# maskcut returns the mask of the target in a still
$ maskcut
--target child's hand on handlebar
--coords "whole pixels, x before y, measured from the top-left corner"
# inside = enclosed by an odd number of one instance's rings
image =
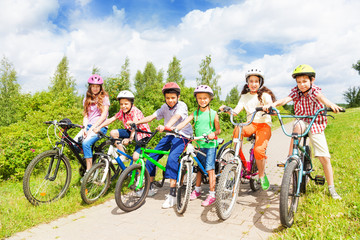
[[[211,140],[215,139],[216,137],[215,133],[213,132],[208,135],[207,136],[208,139]]]
[[[161,125],[160,125],[156,128],[159,132],[163,132],[165,130],[165,126]]]
[[[122,143],[123,145],[127,145],[131,142],[129,138],[125,138],[127,139],[123,139]]]
[[[335,104],[331,104],[327,107],[331,108],[334,113],[337,113],[341,111],[344,111],[344,109]]]

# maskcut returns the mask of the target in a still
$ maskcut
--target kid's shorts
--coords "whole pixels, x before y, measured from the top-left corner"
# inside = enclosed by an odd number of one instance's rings
[[[206,157],[198,153],[197,156],[202,165],[205,169],[207,171],[215,169],[215,165],[216,153],[217,148],[200,148],[200,151],[206,154]]]
[[[310,129],[308,134],[311,144],[312,144],[315,157],[326,157],[330,158],[330,155],[326,139],[324,131],[320,133],[313,134]],[[294,125],[296,124],[300,124],[301,130],[304,131],[306,130],[309,125],[310,124],[306,122],[301,120],[295,122]]]

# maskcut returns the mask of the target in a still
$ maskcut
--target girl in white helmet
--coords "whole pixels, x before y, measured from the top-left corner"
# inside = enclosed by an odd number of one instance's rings
[[[255,110],[256,107],[261,107],[272,103],[276,100],[274,95],[271,90],[270,90],[264,86],[264,74],[262,70],[258,68],[251,68],[245,72],[245,77],[246,83],[243,88],[239,101],[234,111],[237,115],[245,108],[247,115],[251,115]],[[258,169],[262,188],[263,190],[267,190],[270,186],[268,179],[265,173],[265,168],[266,156],[265,154],[268,143],[271,136],[271,115],[265,115],[261,112],[258,112],[250,125],[244,127],[243,130],[242,137],[248,137],[256,133],[256,139],[254,149],[254,155]],[[234,130],[233,136],[238,136],[239,129],[237,126]],[[221,110],[225,106],[220,106]]]
[[[125,123],[129,121],[133,122],[144,118],[143,114],[134,104],[134,97],[133,93],[127,90],[124,90],[119,93],[116,100],[119,100],[120,106],[120,111],[114,116],[108,119],[99,126],[95,131],[99,131],[103,127],[107,126],[113,122],[117,119],[123,122],[125,129],[115,129],[110,131],[110,136],[114,138],[123,138],[122,144],[127,145],[134,139],[135,132],[134,130],[130,131],[131,127]],[[141,150],[139,146],[136,146],[133,155],[133,160],[135,161],[139,159],[140,150]],[[139,128],[144,131],[150,132],[150,126],[146,123],[138,125]],[[139,140],[149,136],[150,134],[138,133],[137,138]],[[119,150],[125,152],[121,144],[115,144]]]

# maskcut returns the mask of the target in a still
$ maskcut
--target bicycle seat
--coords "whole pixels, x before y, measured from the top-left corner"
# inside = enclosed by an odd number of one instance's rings
[[[249,142],[253,140],[255,140],[256,135],[254,134],[251,135],[251,136],[246,139],[249,141]]]

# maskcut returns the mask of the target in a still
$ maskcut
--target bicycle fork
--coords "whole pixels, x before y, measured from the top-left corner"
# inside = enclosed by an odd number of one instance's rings
[[[54,162],[54,158],[57,156],[52,156],[50,162],[45,179],[50,181],[54,181],[56,179],[59,168],[60,167],[61,159],[63,152],[64,145],[62,145],[61,149],[57,148],[58,152],[58,156],[55,169],[53,173],[53,176],[50,177]]]

